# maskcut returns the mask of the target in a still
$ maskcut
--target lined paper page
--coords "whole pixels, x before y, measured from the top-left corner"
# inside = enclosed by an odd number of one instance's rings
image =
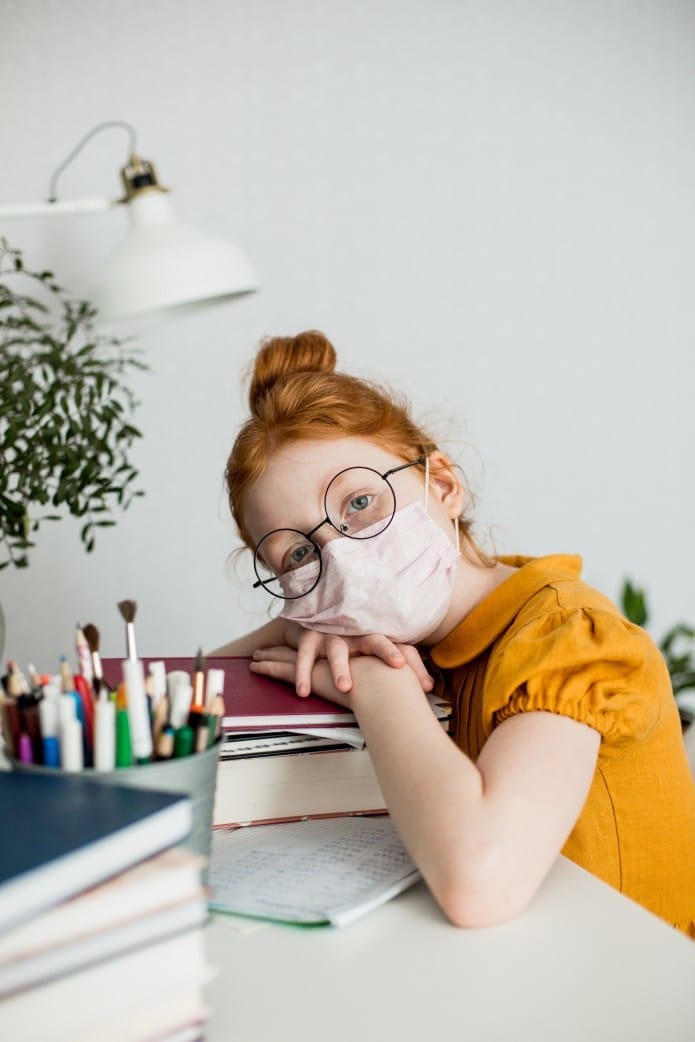
[[[214,832],[213,836],[209,875],[211,909],[295,923],[326,923],[343,925],[389,899],[418,880],[421,876],[402,843],[389,816],[351,817],[303,821]]]

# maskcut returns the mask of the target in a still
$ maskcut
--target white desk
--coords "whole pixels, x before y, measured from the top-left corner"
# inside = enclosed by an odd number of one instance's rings
[[[339,929],[253,925],[217,915],[207,930],[208,953],[219,973],[206,990],[212,1014],[207,1042],[439,1042],[447,1040],[541,1042],[687,1042],[695,1041],[695,944],[564,858],[559,859],[527,913],[515,921],[492,929],[457,930],[446,921],[422,883],[352,925]]]

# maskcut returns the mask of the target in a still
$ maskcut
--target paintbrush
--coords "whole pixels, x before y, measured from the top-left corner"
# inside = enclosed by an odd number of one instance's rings
[[[93,624],[89,623],[84,626],[83,633],[89,647],[91,658],[93,674],[92,682],[95,694],[97,697],[104,686],[103,675],[99,652],[100,640],[100,633],[97,627]]]
[[[130,600],[123,600],[117,605],[121,615],[126,623],[126,634],[127,656],[131,661],[137,660],[136,644],[135,640],[134,623],[137,607],[137,602]]]
[[[137,606],[134,600],[126,600],[118,603],[119,610],[126,624],[127,659],[123,661],[122,666],[132,750],[136,763],[145,763],[151,760],[153,749],[150,717],[146,693],[143,664],[137,657],[134,628],[134,622]]]

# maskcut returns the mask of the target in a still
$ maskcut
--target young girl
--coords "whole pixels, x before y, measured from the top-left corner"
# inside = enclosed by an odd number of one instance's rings
[[[486,558],[472,539],[468,497],[452,463],[411,419],[404,404],[381,387],[335,371],[335,350],[319,332],[267,341],[257,355],[250,391],[251,416],[239,432],[225,470],[231,509],[244,544],[253,552],[258,595],[276,602],[280,612],[268,624],[215,652],[253,655],[255,671],[293,683],[299,696],[313,691],[353,710],[367,742],[392,819],[442,910],[455,925],[479,926],[507,920],[525,908],[560,852],[695,938],[695,786],[687,760],[666,664],[645,632],[624,619],[609,600],[582,582],[577,556]],[[455,710],[450,736],[441,729],[424,696],[436,683]]]

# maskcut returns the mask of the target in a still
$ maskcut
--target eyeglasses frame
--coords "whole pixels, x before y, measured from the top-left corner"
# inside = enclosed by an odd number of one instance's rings
[[[343,537],[359,541],[375,538],[381,535],[391,524],[397,508],[396,492],[388,479],[394,474],[414,466],[425,464],[427,460],[427,455],[422,455],[413,460],[389,469],[383,474],[371,467],[363,466],[353,466],[342,469],[333,476],[326,487],[324,495],[324,505],[325,515],[322,521],[307,533],[302,532],[298,529],[277,528],[266,533],[259,541],[253,554],[253,566],[257,579],[252,585],[253,590],[261,586],[274,597],[284,600],[300,599],[315,589],[322,575],[323,563],[320,545],[312,538],[319,529],[328,524]],[[389,521],[380,531],[368,536],[351,535],[332,522],[327,511],[327,499],[331,485],[344,473],[353,469],[368,470],[378,475],[390,488],[393,498],[393,510]],[[264,540],[277,532],[294,531],[308,540],[316,551],[319,565],[319,570],[314,583],[309,589],[298,595],[287,597],[268,588],[268,583],[278,581],[278,576],[274,575],[266,579],[261,579],[256,566],[257,550]]]

